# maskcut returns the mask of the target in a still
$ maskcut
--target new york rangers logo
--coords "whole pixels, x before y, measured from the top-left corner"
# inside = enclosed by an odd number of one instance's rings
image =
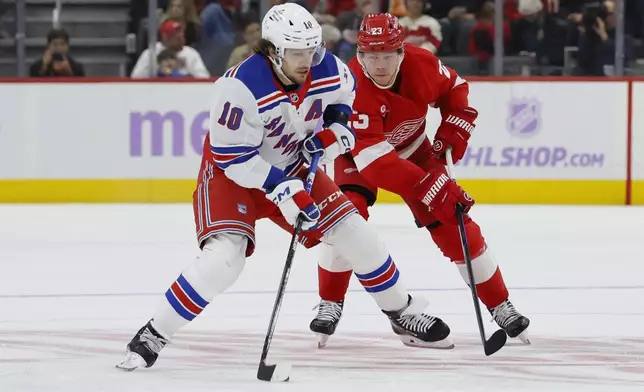
[[[507,125],[509,133],[514,136],[524,138],[532,137],[537,133],[541,126],[541,114],[540,103],[534,99],[515,99],[510,102],[509,107],[509,112],[507,121]]]

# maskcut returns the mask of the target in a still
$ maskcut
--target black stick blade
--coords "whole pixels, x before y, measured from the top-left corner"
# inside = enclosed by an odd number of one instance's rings
[[[259,365],[257,374],[257,378],[262,381],[273,382],[288,382],[290,378],[291,368],[291,364],[278,364],[268,365],[262,360]]]
[[[485,342],[484,350],[487,357],[499,351],[506,343],[507,339],[507,334],[503,330],[499,329]]]

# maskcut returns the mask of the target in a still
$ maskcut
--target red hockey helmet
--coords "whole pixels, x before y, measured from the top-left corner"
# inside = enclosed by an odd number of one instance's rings
[[[402,49],[405,36],[404,29],[400,24],[397,18],[389,13],[381,13],[377,14],[369,14],[365,16],[361,24],[357,40],[358,51],[363,52],[391,52]]]

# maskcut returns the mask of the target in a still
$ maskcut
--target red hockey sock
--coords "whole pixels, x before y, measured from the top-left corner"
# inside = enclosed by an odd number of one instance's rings
[[[321,299],[329,301],[339,302],[344,300],[351,279],[352,271],[332,272],[318,266],[319,295]]]
[[[479,226],[472,219],[466,218],[465,227],[469,245],[470,257],[472,257],[472,266],[479,299],[489,308],[496,307],[507,299],[509,295],[500,270],[495,259],[488,250]],[[443,225],[430,230],[432,237],[443,253],[447,257],[456,264],[465,282],[469,285],[469,278],[464,260],[458,226],[454,225]]]
[[[483,303],[490,309],[499,305],[509,298],[509,294],[502,276],[500,269],[498,266],[491,278],[484,282],[476,284],[478,296]]]

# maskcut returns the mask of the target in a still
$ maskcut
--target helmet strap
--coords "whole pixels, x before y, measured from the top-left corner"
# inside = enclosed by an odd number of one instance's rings
[[[285,80],[287,82],[284,84],[294,84],[294,82],[289,79],[285,74],[283,70],[283,58],[277,54],[273,56],[269,56],[269,60],[271,61],[273,68],[278,75],[279,76]]]

